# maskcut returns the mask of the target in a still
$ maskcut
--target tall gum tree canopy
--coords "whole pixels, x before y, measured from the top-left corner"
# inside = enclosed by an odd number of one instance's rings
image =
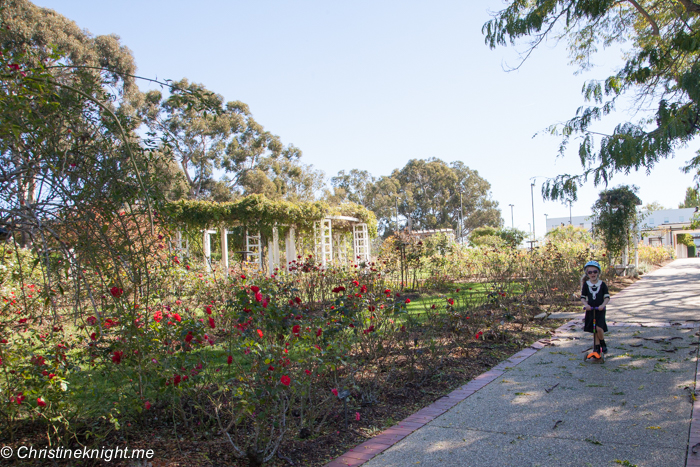
[[[397,203],[400,217],[405,218],[413,230],[451,228],[459,232],[461,216],[460,193],[465,221],[460,230],[465,235],[476,227],[487,226],[500,227],[501,219],[498,202],[491,199],[490,184],[475,171],[458,161],[448,164],[436,157],[426,160],[412,159],[402,169],[395,169],[391,175],[374,180],[368,173],[355,171],[348,174],[341,173],[332,180],[337,194],[342,191],[349,199],[364,202],[366,207],[375,212],[379,221],[380,229],[386,234],[395,231],[395,216]],[[358,183],[361,178],[372,181],[373,183]],[[402,228],[406,226],[406,221],[402,221]]]
[[[236,195],[247,194],[265,194],[268,198],[311,199],[323,176],[299,162],[301,151],[292,145],[284,146],[279,137],[265,130],[262,125],[255,121],[247,105],[239,101],[225,102],[223,97],[208,90],[202,85],[183,80],[174,82],[168,97],[157,91],[148,92],[139,113],[151,131],[160,136],[165,143],[163,147],[180,167],[189,187],[189,197],[193,199],[212,198],[227,201]],[[205,105],[193,105],[187,97],[194,94],[205,97]],[[226,172],[226,178],[222,181],[214,180],[214,172],[217,168]]]
[[[131,132],[135,125],[134,109],[140,95],[134,83],[134,60],[129,50],[121,45],[117,36],[93,36],[82,30],[72,21],[50,10],[36,7],[25,0],[3,1],[0,13],[0,114],[0,221],[22,234],[21,244],[26,245],[30,238],[47,220],[73,209],[73,213],[81,211],[81,206],[90,201],[108,200],[115,206],[132,199],[136,192],[143,194],[145,186],[134,171],[139,156],[136,145],[129,151],[129,146],[137,140]]]
[[[114,100],[119,104],[133,110],[131,99],[138,99],[139,93],[133,78],[136,68],[131,51],[120,43],[120,38],[115,35],[93,36],[83,30],[74,22],[50,9],[40,8],[25,0],[3,1],[0,13],[3,29],[0,35],[0,47],[6,50],[19,51],[31,49],[32,53],[25,57],[30,61],[25,65],[32,66],[42,62],[57,75],[63,72],[62,67],[82,67],[94,74],[101,74],[106,84],[112,85],[114,91],[121,99]],[[53,57],[54,51],[60,52],[60,58]]]
[[[488,45],[493,48],[500,45],[527,43],[523,59],[548,38],[567,41],[571,61],[582,69],[591,68],[593,54],[599,49],[616,43],[624,45],[626,50],[621,67],[616,73],[602,80],[594,80],[584,85],[583,94],[587,105],[580,107],[573,118],[561,125],[551,126],[550,131],[563,137],[559,153],[564,153],[571,137],[580,137],[578,153],[584,170],[579,174],[561,174],[543,185],[543,196],[552,199],[576,199],[577,188],[592,176],[595,185],[606,184],[615,173],[644,170],[648,173],[661,160],[673,156],[676,149],[690,143],[700,129],[700,3],[695,0],[544,0],[526,1],[507,1],[507,6],[482,27]],[[642,117],[637,121],[620,122],[610,135],[593,132],[595,123],[612,112],[622,95],[632,95]],[[683,170],[700,174],[700,153],[684,165]]]

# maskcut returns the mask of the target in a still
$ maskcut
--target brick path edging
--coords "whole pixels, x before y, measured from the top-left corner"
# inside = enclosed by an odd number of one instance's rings
[[[536,342],[495,366],[488,371],[476,377],[469,382],[382,432],[378,435],[353,448],[325,465],[324,467],[358,467],[394,445],[409,435],[443,414],[478,391],[485,386],[504,374],[507,369],[514,367],[546,346],[552,345],[551,340],[557,340],[559,332],[570,330],[582,321],[583,314],[578,314],[576,318],[569,321],[555,330],[551,338],[542,339]],[[700,467],[700,398],[693,403],[686,462],[686,467]],[[610,322],[609,326],[618,327],[638,326],[643,327],[666,327],[695,328],[699,327],[700,323],[687,322],[683,323],[664,322],[654,323],[626,323]],[[700,379],[700,367],[696,359],[696,365],[695,386]],[[692,452],[693,447],[697,444],[697,454]]]
[[[566,323],[555,330],[551,338],[541,339],[468,382],[430,405],[409,416],[397,424],[385,430],[378,435],[353,448],[325,465],[324,467],[355,467],[360,466],[377,455],[393,446],[413,432],[421,428],[469,397],[482,388],[504,374],[506,370],[514,367],[546,346],[553,345],[550,341],[558,339],[558,334],[563,331],[569,330],[581,321],[583,315],[581,314],[574,319]],[[700,419],[700,409],[697,415]],[[700,427],[697,435],[700,437]],[[700,467],[700,463],[696,466]]]

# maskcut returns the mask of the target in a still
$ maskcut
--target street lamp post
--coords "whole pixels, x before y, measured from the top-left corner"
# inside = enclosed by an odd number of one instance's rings
[[[511,221],[512,225],[511,226],[513,230],[514,228],[513,213],[513,209],[514,205],[513,204],[509,204],[509,205],[511,209]]]
[[[547,232],[548,231],[547,224],[548,218],[548,214],[545,213],[544,216],[545,214],[545,236]]]
[[[462,196],[462,192],[460,192],[460,243],[463,243],[463,207]]]
[[[533,240],[534,242],[536,238],[535,229],[535,225],[534,204],[534,188],[535,184],[533,181],[531,184],[531,191],[532,211],[532,230]]]
[[[572,225],[572,213],[571,208],[572,210],[572,204],[571,200],[569,200],[570,210],[570,225]]]

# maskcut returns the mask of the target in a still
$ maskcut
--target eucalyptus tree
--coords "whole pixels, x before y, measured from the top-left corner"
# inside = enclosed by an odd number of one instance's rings
[[[267,131],[253,118],[248,106],[240,101],[225,102],[223,97],[208,90],[202,85],[183,80],[173,83],[169,95],[165,96],[159,91],[147,92],[140,114],[144,122],[154,134],[159,136],[163,143],[162,147],[180,166],[189,186],[189,197],[196,199],[209,196],[206,187],[213,187],[220,192],[224,188],[216,184],[215,170],[220,169],[227,174],[224,182],[234,195],[249,192],[276,195],[281,189],[273,180],[282,181],[287,177],[293,178],[303,172],[303,167],[295,163],[301,157],[301,151],[292,145],[284,146],[278,137]],[[198,106],[186,97],[194,94],[205,96]]]
[[[336,176],[331,178],[331,185],[334,190],[334,196],[341,201],[348,201],[365,206],[372,202],[368,198],[372,185],[377,181],[367,170],[352,169],[348,172],[341,170]]]
[[[584,86],[583,97],[587,104],[579,108],[574,117],[561,125],[551,126],[550,131],[563,137],[559,152],[563,155],[571,138],[580,138],[578,152],[582,165],[582,174],[561,174],[543,185],[543,195],[552,199],[576,199],[577,188],[591,176],[596,185],[607,184],[614,174],[642,170],[649,172],[660,160],[672,157],[677,149],[691,142],[700,129],[700,3],[694,0],[539,0],[535,1],[510,1],[506,8],[496,13],[482,28],[489,47],[525,42],[524,59],[537,47],[549,39],[564,40],[567,44],[571,61],[582,70],[593,68],[593,56],[598,49],[621,43],[626,48],[618,71],[604,79],[591,81]],[[595,131],[595,123],[613,112],[623,95],[632,97],[639,119],[620,122],[610,134],[602,134]],[[683,170],[690,172],[700,169],[700,154],[685,163]]]
[[[459,161],[448,164],[437,158],[425,159],[411,159],[403,168],[394,170],[390,176],[385,176],[374,179],[365,171],[352,171],[349,175],[342,172],[332,181],[337,190],[349,191],[348,199],[360,201],[377,215],[380,229],[385,235],[395,231],[397,224],[397,216],[402,219],[400,228],[409,227],[413,230],[451,228],[466,234],[476,227],[487,226],[500,227],[501,221],[497,202],[491,199],[490,184],[476,172]],[[374,183],[364,183],[363,180],[369,180]]]
[[[74,173],[90,161],[79,157],[68,163],[68,158],[86,151],[114,149],[116,145],[111,135],[123,131],[123,137],[129,131],[134,102],[139,94],[133,79],[135,67],[130,51],[120,44],[117,36],[90,36],[73,22],[51,10],[39,8],[24,0],[5,2],[0,12],[0,47],[2,51],[2,75],[0,79],[0,104],[3,117],[0,122],[0,167],[5,198],[2,208],[3,221],[21,234],[21,244],[29,244],[40,211],[49,207],[47,176],[72,167]],[[105,113],[114,117],[109,125],[100,125],[98,121]],[[62,164],[56,165],[56,157],[62,158]]]

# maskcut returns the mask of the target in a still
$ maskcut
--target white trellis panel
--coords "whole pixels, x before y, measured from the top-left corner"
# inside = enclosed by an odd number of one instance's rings
[[[363,223],[353,225],[353,250],[354,256],[353,261],[359,262],[361,261],[370,262],[370,243],[368,232],[367,224]]]
[[[335,259],[340,263],[343,263],[347,261],[347,257],[345,245],[345,236],[340,234],[336,232],[333,235],[333,250],[335,255]]]
[[[182,232],[178,230],[176,233],[175,248],[180,253],[178,254],[183,254],[189,256],[189,239],[185,239],[184,246],[183,243],[183,237]]]
[[[204,257],[205,267],[207,272],[211,272],[212,267],[211,258],[211,235],[216,234],[216,230],[203,230],[203,241]]]
[[[323,266],[332,263],[333,259],[333,253],[332,232],[331,219],[326,218],[320,221],[316,221],[314,224],[314,240],[316,257],[320,259]]]
[[[250,235],[246,229],[246,249],[248,258],[247,259],[249,263],[252,263],[262,270],[263,261],[261,236],[259,232],[258,235]]]

